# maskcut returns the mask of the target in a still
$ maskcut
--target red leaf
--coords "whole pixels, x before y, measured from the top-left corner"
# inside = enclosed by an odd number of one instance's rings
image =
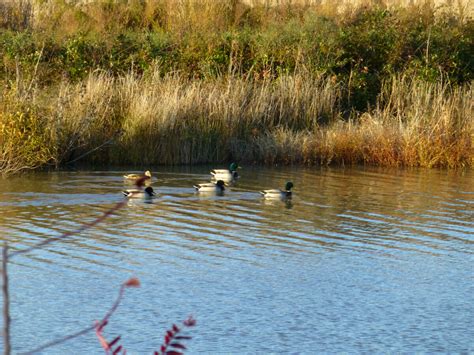
[[[119,353],[122,348],[122,346],[119,346],[114,352],[113,350],[113,355],[115,355]]]
[[[166,346],[164,345],[162,345],[160,349],[162,353],[165,353],[166,349]]]
[[[176,331],[176,333],[180,331],[179,326],[178,328],[176,324],[173,324],[172,328],[175,333]]]
[[[110,347],[111,347],[117,342],[120,340],[121,336],[118,336],[108,344],[109,346]]]
[[[133,277],[126,281],[124,284],[125,287],[140,287],[140,282],[138,278]]]
[[[168,351],[164,354],[169,355],[183,355],[183,353],[181,352],[179,352],[171,350],[172,351]]]
[[[182,345],[184,344],[176,343],[171,343],[170,346],[181,349],[187,349],[186,346]]]
[[[169,335],[165,335],[165,342],[163,342],[167,345],[170,341],[171,337],[170,339]]]
[[[155,355],[159,355],[158,351],[154,351],[153,355],[154,354]]]
[[[167,333],[167,334],[171,339],[174,335],[174,333],[172,331],[168,330]]]

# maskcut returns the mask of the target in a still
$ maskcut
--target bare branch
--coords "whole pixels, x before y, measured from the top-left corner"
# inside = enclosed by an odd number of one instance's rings
[[[77,332],[70,334],[58,339],[51,341],[36,348],[27,352],[21,353],[19,355],[30,355],[36,353],[45,349],[65,342],[77,337],[85,334],[99,327],[103,327],[119,306],[124,294],[125,288],[130,287],[138,287],[139,283],[138,279],[132,278],[122,284],[119,291],[117,298],[102,320],[96,323]]]
[[[118,203],[112,208],[104,213],[103,215],[96,219],[88,223],[83,224],[82,226],[77,229],[72,231],[66,232],[56,237],[51,237],[44,240],[28,248],[11,252],[8,257],[11,258],[21,254],[24,254],[32,251],[36,249],[39,249],[51,243],[59,240],[64,239],[73,235],[78,234],[96,225],[102,221],[127,204],[127,199]]]

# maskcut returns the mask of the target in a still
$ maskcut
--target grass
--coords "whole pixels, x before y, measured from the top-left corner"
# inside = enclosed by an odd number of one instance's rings
[[[473,167],[473,113],[472,100],[474,24],[469,3],[457,2],[448,6],[429,3],[406,5],[401,2],[344,4],[337,7],[310,1],[275,2],[259,1],[163,0],[68,3],[63,1],[22,0],[0,4],[0,46],[2,95],[0,99],[0,171],[6,173],[48,165],[60,166],[79,159],[95,163],[139,164],[189,164],[235,160],[258,163],[363,164],[392,166]]]
[[[375,107],[363,113],[352,113],[351,118],[344,118],[337,106],[342,96],[340,86],[329,78],[297,74],[281,77],[277,80],[257,81],[229,77],[208,81],[197,81],[178,75],[162,75],[157,68],[153,75],[138,77],[132,74],[117,78],[105,73],[91,74],[85,81],[73,85],[63,84],[46,95],[42,90],[17,105],[28,112],[41,112],[43,115],[20,113],[35,140],[31,144],[31,152],[40,152],[52,162],[62,164],[115,138],[113,145],[93,153],[86,158],[91,162],[149,165],[154,164],[190,164],[221,161],[233,159],[252,163],[363,164],[387,166],[472,167],[474,154],[473,86],[453,87],[448,83],[430,83],[404,76],[394,77],[386,83]],[[15,146],[15,135],[9,135],[11,146]],[[2,151],[8,151],[6,143],[2,143]],[[0,117],[12,117],[12,112]],[[23,132],[22,140],[28,132]]]

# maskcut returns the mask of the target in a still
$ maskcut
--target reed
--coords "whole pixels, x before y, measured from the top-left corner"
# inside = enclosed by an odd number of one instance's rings
[[[122,146],[131,160],[147,164],[160,162],[166,164],[197,163],[226,160],[230,156],[246,150],[247,139],[278,127],[286,127],[297,130],[318,126],[320,120],[330,120],[336,113],[337,108],[338,88],[327,79],[320,77],[309,79],[301,75],[282,77],[276,81],[255,82],[232,77],[206,82],[192,81],[177,75],[161,78],[158,74],[146,79],[128,78],[120,82],[119,92],[123,90],[125,101],[129,103],[123,127]]]
[[[455,168],[460,167],[472,167],[474,162],[474,109],[472,84],[461,88],[453,88],[445,83],[430,84],[405,77],[395,77],[386,86],[376,108],[346,121],[339,121],[327,127],[321,127],[311,132],[274,131],[263,140],[265,151],[281,151],[294,153],[282,161],[326,164],[362,164],[384,166],[410,166]],[[263,142],[258,141],[257,146]]]
[[[248,162],[268,163],[343,164],[363,164],[393,166],[453,167],[473,166],[474,148],[474,114],[472,85],[454,86],[444,82],[430,83],[405,76],[395,76],[385,83],[375,107],[363,113],[354,113],[346,120],[340,110],[341,88],[331,78],[304,73],[282,76],[276,80],[252,80],[229,76],[214,80],[196,81],[179,74],[162,75],[157,67],[149,76],[138,76],[132,73],[119,78],[100,72],[92,74],[83,82],[76,84],[63,84],[46,96],[41,90],[29,100],[36,106],[28,107],[26,101],[19,106],[4,105],[0,117],[9,118],[3,124],[3,130],[12,129],[6,122],[16,115],[26,121],[28,129],[16,134],[2,134],[3,151],[10,149],[12,155],[21,154],[37,159],[32,167],[49,161],[63,164],[93,149],[117,135],[114,144],[91,154],[83,159],[90,162],[125,164],[193,164],[235,159]],[[12,112],[20,107],[23,111],[19,113]],[[26,150],[17,153],[13,149]]]

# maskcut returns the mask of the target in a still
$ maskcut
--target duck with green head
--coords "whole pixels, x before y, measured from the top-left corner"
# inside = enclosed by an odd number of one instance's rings
[[[237,172],[237,169],[242,168],[236,163],[234,162],[230,164],[229,169],[215,169],[211,170],[210,174],[211,174],[213,180],[222,180],[225,182],[231,182],[236,180],[239,176]]]
[[[122,191],[122,193],[125,197],[130,198],[138,198],[149,199],[154,197],[157,195],[156,193],[151,186],[149,186],[144,189],[130,189]]]
[[[222,194],[225,190],[225,183],[223,180],[219,180],[215,182],[205,183],[194,185],[194,189],[195,188],[197,192],[204,193],[213,193]]]
[[[270,199],[274,199],[278,198],[283,199],[290,199],[292,196],[292,192],[291,190],[294,186],[292,182],[287,182],[284,190],[276,189],[272,189],[260,191],[260,194],[265,198]]]

